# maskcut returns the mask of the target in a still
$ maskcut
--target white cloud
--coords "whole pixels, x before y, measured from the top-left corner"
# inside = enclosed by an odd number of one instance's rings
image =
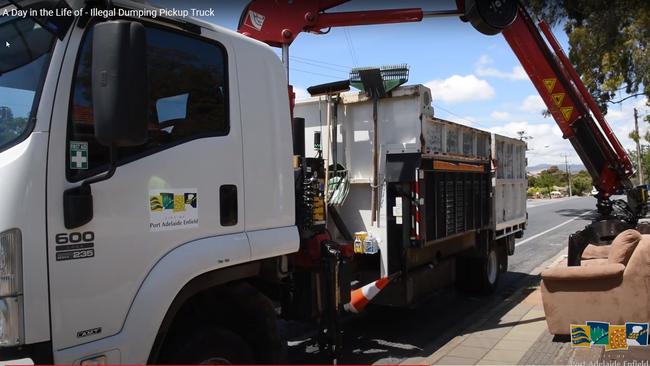
[[[518,109],[532,114],[526,117],[522,114],[521,119],[513,114],[501,125],[490,128],[491,132],[511,137],[518,138],[517,131],[525,131],[525,135],[533,138],[526,141],[530,150],[527,151],[528,165],[533,166],[543,163],[554,164],[564,164],[564,153],[568,156],[569,163],[582,163],[569,141],[562,138],[562,133],[553,118],[543,119],[544,123],[530,123],[525,119],[530,118],[541,119],[540,112],[546,108],[539,96],[531,95],[524,99]],[[635,106],[639,111],[640,116],[650,112],[650,107],[646,105],[646,98],[625,101],[622,105],[610,106],[609,113],[605,116],[616,136],[626,149],[635,149],[635,143],[629,137],[629,133],[634,129],[633,110]],[[642,136],[650,129],[650,125],[639,121],[640,132]],[[501,111],[495,111],[491,115],[496,121]]]
[[[310,96],[306,89],[299,87],[294,86],[293,89],[293,90],[295,94],[295,99],[297,100],[309,98]]]
[[[506,120],[510,119],[510,113],[504,111],[500,111],[494,110],[490,115],[493,119],[500,120]]]
[[[609,106],[607,115],[604,116],[606,120],[623,146],[627,149],[632,150],[636,149],[636,145],[634,141],[629,138],[629,134],[634,130],[634,108],[637,108],[639,112],[639,131],[641,136],[644,136],[649,127],[647,123],[643,122],[643,117],[650,109],[646,104],[648,100],[647,98],[629,99],[628,100],[619,105],[611,105]],[[644,139],[640,143],[645,144]]]
[[[634,112],[634,108],[636,108],[640,111],[645,110],[650,108],[646,104],[648,100],[645,98],[640,98],[636,99],[631,99],[621,104],[615,105],[610,105],[608,108],[608,112],[605,118],[608,122],[627,121],[633,121]]]
[[[537,95],[530,95],[524,99],[521,104],[519,108],[522,111],[536,114],[541,115],[542,112],[547,109],[547,108],[541,96]]]
[[[491,98],[495,95],[495,91],[491,85],[486,81],[478,78],[475,75],[471,74],[465,76],[453,75],[446,79],[442,80],[433,80],[423,84],[431,89],[434,102],[437,100],[441,100],[447,103],[456,103],[477,100],[486,100]]]
[[[490,128],[491,132],[511,137],[518,138],[517,131],[524,131],[526,136],[530,138],[527,142],[529,150],[526,154],[528,158],[528,165],[532,166],[543,163],[557,164],[564,163],[564,154],[569,155],[569,163],[579,163],[580,161],[568,140],[563,139],[560,130],[554,122],[534,124],[524,121],[517,121]]]
[[[527,74],[521,65],[517,65],[513,66],[510,72],[502,71],[492,67],[493,61],[490,57],[486,55],[482,55],[479,59],[476,65],[475,71],[477,75],[485,77],[493,77],[506,79],[513,80],[527,80],[528,76]]]

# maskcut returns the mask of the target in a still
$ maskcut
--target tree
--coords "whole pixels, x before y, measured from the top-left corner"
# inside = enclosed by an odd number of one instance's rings
[[[577,70],[582,80],[603,111],[607,112],[607,103],[616,103],[616,93],[623,90],[630,96],[644,95],[650,99],[650,1],[644,0],[609,1],[603,0],[525,0],[527,7],[533,14],[551,24],[558,24],[564,22],[564,29],[568,36],[570,49],[569,58]]]
[[[550,193],[553,189],[553,187],[561,184],[561,180],[558,174],[554,174],[558,171],[556,166],[556,171],[552,172],[551,167],[547,170],[542,171],[536,181],[537,183],[537,187],[545,189],[547,194],[550,196]]]
[[[644,182],[650,182],[650,147],[646,145],[641,145],[641,164],[643,169],[644,175]],[[635,171],[638,173],[639,170],[637,164],[637,154],[636,150],[628,150],[628,155],[629,155]]]
[[[16,117],[2,121],[2,125],[0,129],[0,145],[4,144],[15,139],[23,133],[28,124],[28,119],[21,117]]]
[[[558,166],[554,165],[552,165],[545,171],[548,172],[550,174],[555,174],[559,172],[559,170]]]
[[[579,195],[583,195],[590,192],[593,184],[591,176],[585,171],[583,170],[578,173],[572,176],[572,189],[574,194]]]

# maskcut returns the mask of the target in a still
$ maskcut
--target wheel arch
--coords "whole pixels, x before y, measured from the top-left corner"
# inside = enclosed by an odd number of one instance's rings
[[[204,273],[193,278],[179,291],[172,301],[167,310],[159,327],[146,364],[156,364],[160,355],[161,349],[164,344],[168,334],[178,313],[187,302],[196,295],[204,291],[221,286],[234,281],[241,280],[254,277],[258,275],[261,267],[260,262],[256,261],[230,267],[219,269]]]

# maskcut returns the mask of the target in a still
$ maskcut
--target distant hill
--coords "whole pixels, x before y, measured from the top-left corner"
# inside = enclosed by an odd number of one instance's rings
[[[563,164],[538,164],[536,165],[527,167],[527,171],[534,174],[537,174],[544,170],[548,169],[550,166],[555,165],[560,169],[565,172],[565,165]],[[569,169],[572,174],[577,173],[582,170],[586,170],[585,166],[581,164],[569,164]]]

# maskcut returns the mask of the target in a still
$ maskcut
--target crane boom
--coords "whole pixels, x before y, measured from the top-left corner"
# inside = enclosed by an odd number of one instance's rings
[[[530,78],[559,127],[565,139],[569,140],[587,169],[598,192],[598,210],[607,217],[611,211],[610,196],[633,188],[630,179],[634,172],[629,156],[613,132],[573,67],[545,23],[540,21],[538,28],[522,5],[517,0],[504,0],[497,2],[482,0],[456,0],[457,9],[427,12],[417,8],[330,13],[325,11],[350,0],[304,0],[271,2],[264,0],[252,0],[245,9],[239,23],[239,32],[275,47],[283,47],[283,60],[288,67],[288,47],[301,32],[324,33],[323,29],[344,26],[409,22],[418,22],[427,17],[442,16],[460,16],[461,20],[470,22],[480,32],[490,35],[502,33]]]
[[[617,192],[631,188],[629,177],[633,174],[632,164],[628,155],[610,128],[590,95],[545,23],[540,22],[540,26],[546,39],[554,48],[550,48],[523,7],[519,7],[517,17],[512,24],[503,30],[503,35],[524,68],[562,132],[564,138],[569,140],[585,165],[601,195],[605,199]]]

